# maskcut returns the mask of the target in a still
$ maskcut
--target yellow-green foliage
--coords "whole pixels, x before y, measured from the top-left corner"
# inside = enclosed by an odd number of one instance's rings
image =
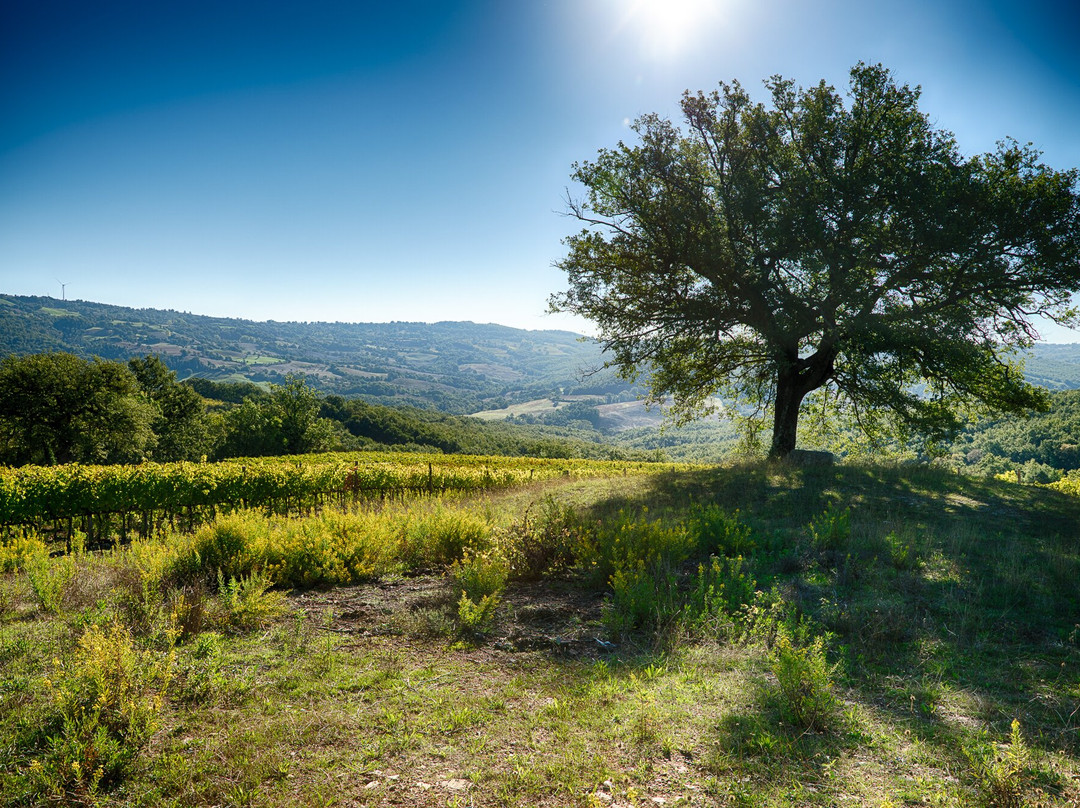
[[[24,536],[15,536],[0,543],[0,573],[7,573],[14,572],[24,569],[27,562],[36,556],[45,556],[47,548],[45,544],[36,533],[32,532]]]
[[[275,585],[299,587],[357,582],[400,569],[445,567],[461,559],[467,550],[479,552],[491,547],[493,527],[486,518],[476,512],[452,508],[441,502],[417,503],[410,508],[394,508],[346,513],[326,511],[314,517],[269,519],[258,511],[245,511],[221,516],[189,537],[175,536],[175,550],[154,542],[132,543],[139,566],[182,581],[213,581],[220,570],[225,579],[246,577],[262,570]]]
[[[747,607],[754,603],[756,596],[756,580],[747,570],[743,556],[732,558],[712,556],[709,564],[699,564],[698,571],[684,609],[684,616],[688,625],[702,627],[711,626],[719,630],[731,623]]]
[[[174,658],[173,654],[136,650],[127,629],[115,624],[106,629],[92,624],[82,635],[74,652],[67,660],[55,660],[55,668],[46,684],[52,695],[54,713],[45,722],[48,740],[41,756],[33,759],[27,768],[31,789],[57,803],[88,802],[100,785],[120,780],[156,729],[164,692],[171,678]]]
[[[626,632],[648,624],[659,625],[668,613],[667,607],[672,587],[669,577],[659,575],[657,570],[646,567],[644,562],[638,561],[618,567],[612,575],[609,582],[612,591],[611,600],[604,613],[604,624],[612,635],[618,638]]]
[[[466,550],[462,559],[456,561],[451,570],[451,576],[457,589],[462,591],[464,595],[474,602],[478,602],[486,596],[500,594],[505,587],[510,573],[509,563],[497,548],[481,552]]]
[[[847,546],[851,538],[850,519],[850,509],[837,510],[831,506],[827,510],[820,514],[811,521],[807,529],[812,542],[815,548],[822,551],[843,551]]]
[[[269,505],[294,510],[314,503],[327,494],[369,495],[394,491],[453,491],[474,492],[504,488],[562,476],[585,477],[620,476],[684,468],[681,464],[650,464],[638,462],[364,452],[315,454],[273,458],[239,458],[219,463],[152,463],[100,466],[74,464],[46,467],[0,468],[0,524],[35,524],[44,519],[99,512],[112,513],[158,511],[176,514],[187,508]]]
[[[984,735],[976,742],[964,746],[963,751],[970,767],[970,773],[983,804],[997,808],[1021,808],[1025,803],[1024,795],[1033,776],[1029,770],[1031,754],[1022,736],[1019,720],[1014,719],[1011,724],[1009,744],[998,750]]]
[[[834,693],[832,679],[833,670],[826,661],[823,642],[819,636],[805,647],[797,647],[786,634],[780,634],[772,658],[772,671],[776,678],[780,699],[780,708],[786,719],[793,724],[806,730],[823,731],[832,728],[838,716],[839,702]]]
[[[679,607],[675,569],[690,557],[695,548],[695,540],[683,524],[668,526],[658,520],[649,521],[644,518],[634,518],[621,511],[618,517],[611,526],[602,526],[593,536],[584,538],[581,555],[582,561],[595,578],[605,579],[612,591],[612,598],[605,616],[605,624],[614,635],[652,623],[660,627],[675,615]]]
[[[1057,481],[1046,484],[1045,487],[1076,496],[1080,496],[1080,477],[1067,477]]]
[[[196,532],[187,555],[178,559],[183,577],[211,577],[220,572],[227,577],[242,577],[265,565],[265,552],[268,542],[269,522],[251,510],[221,517]]]
[[[192,536],[181,534],[171,536],[165,541],[156,539],[136,540],[125,546],[120,546],[113,551],[114,556],[119,563],[129,564],[138,572],[140,579],[151,586],[156,587],[182,556],[189,552],[193,540]]]
[[[715,505],[697,507],[691,510],[688,521],[688,527],[696,542],[698,549],[704,553],[713,553],[729,556],[744,556],[753,553],[756,547],[750,527],[742,522],[738,509],[731,513]]]
[[[355,582],[372,578],[392,570],[398,558],[400,542],[394,531],[394,521],[388,512],[364,512],[345,514],[337,512],[324,512],[316,517],[282,522],[266,534],[267,544],[263,553],[267,572],[276,583],[298,587]]]
[[[468,632],[479,632],[494,619],[495,611],[500,601],[499,595],[492,594],[481,597],[478,601],[474,601],[463,592],[458,604],[458,617],[461,628]]]
[[[578,554],[579,562],[596,580],[606,582],[619,570],[633,570],[640,566],[651,571],[659,567],[673,567],[685,561],[695,549],[695,541],[683,524],[668,526],[658,520],[647,520],[647,510],[638,518],[621,511],[610,524],[600,526],[595,532],[581,536]]]
[[[45,553],[38,553],[27,559],[24,566],[32,588],[42,608],[55,614],[60,612],[65,590],[76,574],[77,561],[75,557],[68,556],[52,559]]]
[[[283,593],[268,591],[273,583],[268,576],[260,572],[255,572],[248,576],[225,580],[221,574],[218,575],[219,596],[223,614],[223,624],[245,631],[260,627],[273,618],[284,615],[288,610],[287,601]]]
[[[492,526],[481,516],[467,511],[448,508],[444,505],[439,505],[424,512],[411,512],[407,514],[401,531],[402,540],[401,557],[406,566],[413,569],[436,566],[446,566],[463,557],[466,549],[483,550],[491,544]]]

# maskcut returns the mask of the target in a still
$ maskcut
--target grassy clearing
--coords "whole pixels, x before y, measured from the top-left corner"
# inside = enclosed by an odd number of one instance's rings
[[[108,553],[50,559],[30,540],[0,548],[0,791],[5,805],[654,805],[1069,805],[1080,799],[1080,499],[1049,490],[962,478],[931,469],[858,468],[795,470],[761,465],[620,479],[555,481],[481,498],[427,498],[368,511],[287,520],[235,513],[191,535],[134,544]]]

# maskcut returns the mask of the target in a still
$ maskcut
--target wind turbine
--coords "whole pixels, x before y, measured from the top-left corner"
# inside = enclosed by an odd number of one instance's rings
[[[55,280],[61,285],[62,289],[62,300],[66,300],[66,283],[65,283],[54,277]]]

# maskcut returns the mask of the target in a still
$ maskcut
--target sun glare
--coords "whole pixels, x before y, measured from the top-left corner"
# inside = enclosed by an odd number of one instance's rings
[[[630,0],[625,12],[624,25],[635,30],[640,35],[643,48],[648,56],[667,60],[680,56],[693,46],[705,27],[717,17],[720,3],[716,0]]]

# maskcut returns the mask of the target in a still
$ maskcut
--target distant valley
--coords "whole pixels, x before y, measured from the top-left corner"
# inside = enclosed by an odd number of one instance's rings
[[[457,414],[475,414],[489,420],[512,416],[525,421],[580,402],[598,407],[600,429],[613,432],[660,425],[663,414],[658,410],[646,411],[636,398],[639,392],[602,367],[599,345],[568,331],[532,331],[467,322],[405,323],[258,322],[233,318],[218,318],[168,310],[127,308],[83,301],[63,301],[48,297],[0,295],[0,355],[62,351],[117,360],[156,353],[182,378],[198,376],[218,381],[283,382],[288,374],[301,374],[319,391],[391,405],[406,404]],[[1025,361],[1029,379],[1052,390],[1080,388],[1080,345],[1043,344],[1035,347]]]
[[[572,395],[635,398],[629,387],[609,372],[586,376],[602,364],[599,346],[567,331],[532,331],[466,322],[416,323],[347,323],[259,322],[151,309],[134,309],[89,302],[0,295],[0,351],[4,355],[57,351],[120,360],[155,352],[182,378],[198,376],[218,381],[283,382],[288,374],[301,374],[319,391],[386,404],[409,404],[460,414],[496,409],[536,399]]]

